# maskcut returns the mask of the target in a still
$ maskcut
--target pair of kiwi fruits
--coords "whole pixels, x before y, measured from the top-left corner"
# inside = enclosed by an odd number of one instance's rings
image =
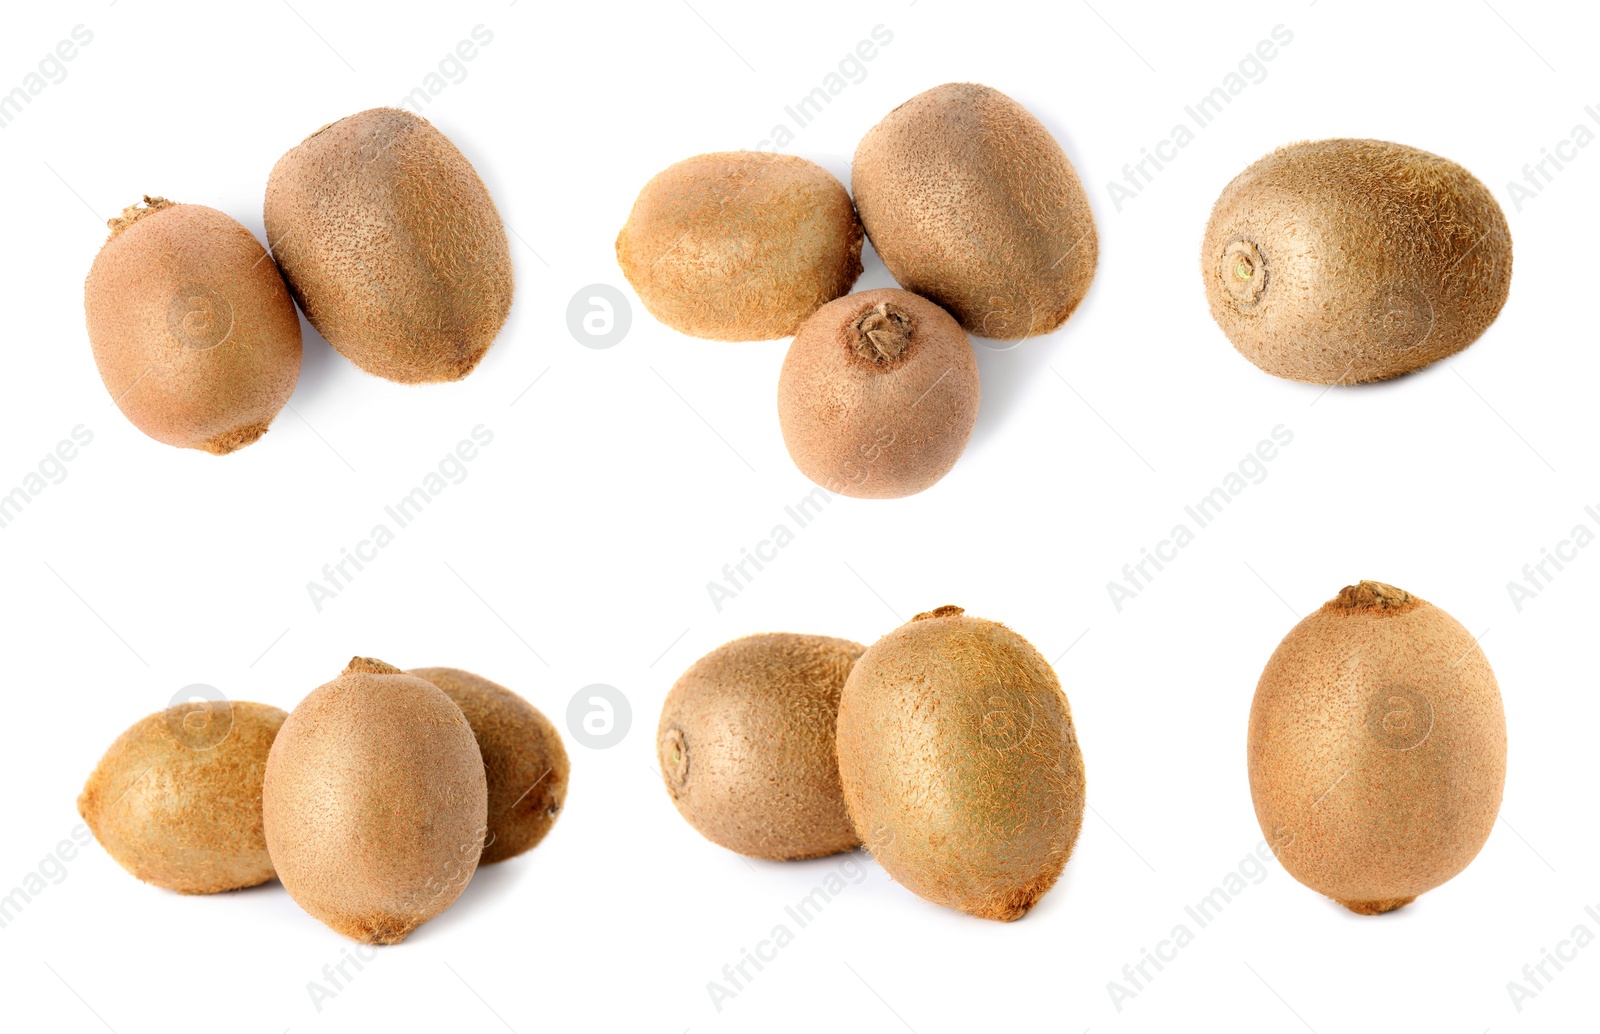
[[[1059,877],[1080,830],[1084,804],[1084,769],[1066,697],[1049,665],[1023,637],[995,622],[969,617],[958,607],[944,607],[918,616],[869,647],[842,639],[798,634],[754,635],[730,642],[692,664],[668,693],[657,729],[658,758],[667,792],[682,816],[709,840],[742,854],[776,860],[811,858],[864,846],[893,878],[927,900],[985,918],[1011,921],[1024,915]]]

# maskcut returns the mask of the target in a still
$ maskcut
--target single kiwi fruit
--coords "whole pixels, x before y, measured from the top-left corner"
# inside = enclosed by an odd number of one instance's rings
[[[1022,917],[1059,878],[1080,831],[1085,803],[1085,771],[1067,700],[1050,665],[1024,638],[997,622],[966,616],[960,607],[946,606],[918,615],[868,648],[851,672],[841,698],[837,736],[840,776],[851,819],[866,847],[891,877],[927,900],[984,918],[1009,921]]]
[[[875,249],[900,285],[945,307],[971,333],[993,339],[1016,339],[1049,333],[1062,325],[1081,302],[1093,278],[1099,250],[1096,229],[1085,190],[1063,148],[1038,119],[1009,96],[982,84],[950,83],[925,91],[899,106],[868,132],[857,147],[852,167],[852,189],[862,222]]]
[[[847,640],[813,635],[773,633],[747,636],[725,644],[695,662],[674,684],[663,707],[657,734],[658,759],[666,788],[681,815],[708,840],[745,855],[772,860],[809,859],[852,849],[859,844],[842,797],[833,744],[841,688],[864,646]]]
[[[435,667],[414,669],[407,673],[436,685],[462,710],[475,736],[484,765],[487,788],[488,835],[479,864],[492,864],[518,855],[536,846],[548,834],[563,806],[568,787],[570,764],[558,731],[547,717],[518,694],[485,678],[458,669]]]
[[[901,497],[923,491],[947,474],[965,448],[976,422],[979,400],[979,372],[971,345],[958,322],[936,304],[901,289],[876,289],[828,302],[803,324],[788,351],[779,377],[778,406],[783,436],[791,457],[805,475],[831,492],[865,498]]]
[[[1495,320],[1507,297],[1512,271],[1512,243],[1505,215],[1487,187],[1458,164],[1414,147],[1374,140],[1332,139],[1285,146],[1253,164],[1227,185],[1211,211],[1199,260],[1212,316],[1238,351],[1260,368],[1278,377],[1320,384],[1371,382],[1403,375],[1467,348]]]
[[[144,882],[186,894],[208,894],[258,885],[273,878],[274,870],[263,831],[263,779],[270,748],[286,716],[282,710],[264,704],[221,700],[179,704],[144,718],[120,734],[97,764],[77,801],[79,814],[109,854],[126,870]]]
[[[438,686],[375,659],[356,657],[339,677],[311,692],[287,717],[267,761],[263,799],[266,841],[281,882],[301,908],[340,933],[366,943],[395,944],[454,902],[475,872],[486,836],[487,800],[485,769],[473,732],[460,708]]]
[[[299,321],[277,266],[250,231],[226,214],[209,207],[147,196],[108,222],[111,233],[93,262],[84,286],[87,330],[99,374],[119,409],[140,431],[165,444],[223,455],[259,440],[293,393],[301,369],[302,345]]]
[[[1250,714],[1248,738],[1249,781],[1259,824],[1281,863],[1300,882],[1362,915],[1397,909],[1460,873],[1480,851],[1496,820],[1505,780],[1506,730],[1500,693],[1488,662],[1473,636],[1443,610],[1391,585],[1362,580],[1297,624],[1274,651],[1259,680]]]
[[[848,292],[861,273],[862,228],[844,185],[820,166],[795,156],[757,151],[707,153],[679,162],[653,177],[640,193],[615,243],[618,263],[645,306],[656,319],[687,335],[718,340],[749,341],[789,336],[820,306]]]
[[[339,353],[367,372],[401,383],[456,381],[466,376],[480,362],[507,319],[513,296],[513,271],[504,224],[482,179],[461,152],[427,120],[399,108],[374,108],[324,126],[278,160],[269,177],[264,208],[268,241],[307,319]]]

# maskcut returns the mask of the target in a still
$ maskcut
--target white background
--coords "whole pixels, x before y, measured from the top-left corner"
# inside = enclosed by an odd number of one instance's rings
[[[481,871],[452,909],[376,959],[317,1011],[306,987],[353,945],[298,910],[279,886],[191,899],[139,884],[92,844],[0,931],[0,1020],[8,1030],[479,1030],[776,1031],[1571,1030],[1593,1019],[1600,947],[1588,947],[1518,1012],[1505,986],[1600,906],[1594,770],[1597,550],[1586,551],[1518,612],[1506,587],[1600,503],[1593,459],[1598,146],[1587,148],[1518,211],[1506,187],[1600,105],[1593,13],[1554,3],[1083,4],[921,3],[580,5],[256,3],[165,5],[125,0],[14,9],[0,38],[0,88],[11,89],[79,24],[94,38],[1,134],[7,298],[0,492],[14,487],[80,423],[94,440],[0,535],[6,667],[0,893],[20,885],[76,826],[75,795],[118,732],[193,682],[288,709],[358,652],[402,665],[459,665],[515,687],[564,727],[570,698],[591,682],[616,686],[632,702],[632,731],[606,751],[573,740],[569,807],[535,853]],[[894,38],[788,147],[844,179],[860,135],[905,98],[945,81],[980,80],[1019,99],[1059,137],[1087,186],[1100,231],[1100,269],[1085,304],[1061,331],[1002,351],[977,342],[984,398],[972,446],[946,480],[909,500],[835,502],[719,613],[705,590],[812,488],[785,455],[773,399],[785,344],[693,341],[654,323],[620,277],[612,242],[649,176],[692,153],[755,146],[879,24]],[[948,602],[1010,624],[1057,664],[1085,751],[1091,811],[1064,878],[1021,923],[979,921],[920,901],[873,866],[802,930],[783,913],[844,862],[750,863],[705,841],[677,816],[656,775],[652,735],[665,691],[695,657],[743,633],[788,629],[872,641],[915,612]],[[487,181],[513,237],[518,292],[508,325],[478,370],[458,385],[403,387],[360,373],[309,329],[299,390],[265,439],[225,459],[154,444],[121,418],[98,379],[83,327],[81,284],[112,215],[145,192],[221,208],[260,235],[263,186],[276,158],[326,121],[404,97],[480,24],[494,38],[425,109]],[[1274,863],[1120,1012],[1106,990],[1260,842],[1243,763],[1247,712],[1260,667],[1296,619],[1360,577],[1390,581],[1443,606],[1482,640],[1504,693],[1511,751],[1502,820],[1469,870],[1395,915],[1361,919],[1298,884]],[[1467,352],[1393,384],[1329,392],[1268,377],[1236,354],[1208,316],[1196,256],[1209,206],[1230,177],[1277,145],[1332,135],[1393,139],[1454,158],[1485,181],[1507,211],[1516,247],[1511,297],[1499,321]],[[1117,612],[1105,587],[1281,423],[1294,443],[1136,599]],[[317,612],[306,589],[480,423],[494,443],[344,591]],[[1106,188],[1281,23],[1294,40],[1120,213]],[[613,349],[583,348],[566,326],[568,299],[594,282],[620,286],[633,302],[633,330]],[[719,1012],[706,985],[782,922],[796,938]],[[892,283],[872,255],[859,289]]]

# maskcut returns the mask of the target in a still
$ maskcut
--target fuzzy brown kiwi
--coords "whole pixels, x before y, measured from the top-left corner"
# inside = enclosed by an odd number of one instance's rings
[[[93,262],[84,289],[87,330],[99,374],[120,410],[141,431],[161,443],[225,455],[260,438],[293,393],[301,369],[302,345],[299,321],[279,270],[250,231],[224,213],[208,207],[148,196],[107,223],[112,232]]]
[[[709,840],[743,855],[776,860],[811,858],[853,849],[859,842],[843,803],[834,748],[839,695],[850,670],[865,647],[845,639],[775,632],[749,636],[725,644],[695,662],[676,682],[664,703],[657,735],[658,758],[666,789],[682,816]]]
[[[311,692],[286,719],[267,761],[263,799],[266,842],[281,882],[299,906],[340,933],[367,943],[396,943],[454,902],[474,873],[486,838],[487,796],[485,769],[473,732],[460,708],[438,686],[379,661],[356,657],[339,677]]]
[[[1264,371],[1283,378],[1321,384],[1370,382],[1403,375],[1468,347],[1493,323],[1507,298],[1512,270],[1512,243],[1504,213],[1487,188],[1460,165],[1414,147],[1374,140],[1331,139],[1286,146],[1257,161],[1228,184],[1212,209],[1202,245],[1200,264],[1212,316],[1238,351]]]
[[[1380,582],[1364,581],[1349,587],[1294,627],[1275,650],[1260,678],[1250,714],[1248,738],[1249,779],[1258,822],[1281,863],[1298,881],[1363,915],[1393,910],[1454,877],[1476,856],[1493,827],[1502,797],[1506,762],[1506,730],[1501,698],[1492,670],[1473,636],[1444,611],[1411,594]]]
[[[209,894],[257,885],[273,878],[274,872],[263,833],[262,792],[265,766],[272,743],[287,714],[276,707],[250,702],[207,701],[177,705],[142,719],[118,736],[96,766],[77,801],[79,813],[102,846],[122,867],[142,881],[186,894]]]
[[[862,498],[902,497],[925,490],[944,476],[954,465],[971,437],[979,405],[979,373],[972,347],[960,325],[943,308],[904,290],[880,289],[850,295],[823,306],[801,327],[787,353],[779,378],[778,405],[782,432],[791,457],[806,476],[831,492]]]
[[[401,109],[376,107],[325,126],[279,158],[268,180],[264,210],[269,243],[307,319],[340,353],[367,372],[402,383],[455,381],[465,377],[482,359],[507,319],[513,296],[513,272],[505,227],[482,179],[461,152],[427,120]]]
[[[1050,665],[1025,639],[999,623],[966,616],[960,607],[947,606],[922,614],[869,647],[850,674],[841,698],[837,736],[840,776],[851,819],[868,850],[894,879],[929,901],[985,918],[1008,921],[1022,917],[1059,878],[1080,831],[1085,803],[1085,772],[1068,702]]]
[[[739,341],[771,339],[790,335],[820,306],[846,293],[861,274],[862,228],[846,189],[822,167],[795,156],[755,151],[704,154],[679,162],[653,177],[641,191],[615,244],[618,263],[649,312],[658,320],[683,333],[702,338]]]
[[[475,736],[483,760],[487,784],[488,836],[479,864],[490,864],[510,858],[534,848],[548,833],[565,803],[570,771],[569,759],[556,728],[543,713],[508,688],[474,674],[450,667],[417,668],[407,672],[440,687],[463,712]]]
[[[929,90],[900,105],[867,133],[857,147],[852,168],[852,193],[870,241],[899,285],[948,309],[968,332],[993,339],[1016,339],[1049,333],[1065,322],[1087,293],[1098,259],[1097,233],[1086,193],[1062,147],[1039,120],[1009,96],[979,83],[950,83]]]

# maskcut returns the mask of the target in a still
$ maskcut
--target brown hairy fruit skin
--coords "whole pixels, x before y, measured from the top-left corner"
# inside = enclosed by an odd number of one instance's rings
[[[122,867],[142,881],[185,894],[208,894],[259,885],[275,876],[263,832],[262,793],[265,766],[272,743],[287,714],[280,709],[257,703],[223,701],[176,705],[138,721],[118,737],[97,764],[77,801],[78,811],[99,842]]]
[[[479,864],[492,864],[526,852],[536,846],[550,830],[563,807],[569,783],[570,763],[557,729],[544,714],[513,691],[474,674],[451,668],[419,668],[407,672],[440,687],[462,711],[474,734],[483,760],[487,786],[488,837]]]
[[[900,289],[879,289],[851,295],[823,306],[801,327],[786,356],[779,379],[778,406],[783,436],[792,459],[806,476],[832,493],[864,498],[898,498],[925,490],[943,477],[961,456],[976,422],[980,391],[978,366],[969,340],[956,320],[932,302]]]
[[[277,260],[307,318],[335,349],[365,371],[401,383],[457,381],[470,373],[483,357],[507,319],[513,296],[513,269],[504,225],[483,181],[462,153],[427,120],[400,109],[377,107],[326,125],[280,158],[270,174],[265,199],[265,226]]]
[[[379,661],[357,657],[339,677],[311,692],[288,716],[267,760],[264,796],[265,838],[281,882],[300,907],[338,932],[367,943],[394,944],[454,902],[476,869],[486,835],[487,797],[485,769],[473,732],[460,708],[436,685]]]
[[[300,324],[279,270],[250,231],[224,213],[208,207],[146,196],[142,205],[131,206],[107,223],[112,232],[93,262],[84,289],[87,331],[100,376],[122,413],[141,431],[161,443],[224,455],[258,440],[289,399],[298,381],[302,355]]]
[[[993,339],[1017,339],[1049,333],[1063,324],[1085,296],[1097,266],[1098,242],[1092,211],[1076,171],[1055,137],[1030,113],[1007,95],[977,83],[950,83],[928,90],[899,106],[868,132],[857,147],[852,168],[852,189],[867,235],[893,277],[905,288],[948,309],[968,332]]]
[[[1026,640],[997,622],[965,616],[961,608],[947,606],[922,614],[869,647],[853,670],[842,695],[837,734],[840,775],[851,818],[868,849],[890,876],[927,900],[984,918],[1011,921],[1023,916],[1059,878],[1082,826],[1086,776],[1068,702],[1050,665]]]
[[[1476,857],[1496,820],[1505,780],[1506,732],[1500,693],[1487,660],[1471,634],[1441,609],[1392,586],[1365,580],[1349,587],[1293,628],[1272,655],[1259,681],[1250,715],[1248,741],[1249,779],[1258,822],[1281,863],[1298,881],[1363,915],[1395,909],[1456,876]]]
[[[736,341],[762,340],[789,336],[820,306],[848,292],[861,273],[862,228],[846,189],[821,166],[794,156],[756,151],[708,153],[679,162],[653,177],[641,191],[615,244],[618,263],[647,309],[658,320],[683,333],[702,338]]]
[[[842,798],[834,747],[839,695],[851,668],[864,649],[860,644],[830,637],[784,633],[752,635],[725,644],[695,662],[675,683],[665,702],[658,727],[658,758],[666,788],[682,816],[710,841],[747,856],[777,860],[812,858],[854,849],[859,843]]]
[[[1208,222],[1199,260],[1211,313],[1236,350],[1264,371],[1287,379],[1322,384],[1371,382],[1403,375],[1467,348],[1495,320],[1507,297],[1512,271],[1512,244],[1505,215],[1487,188],[1458,164],[1416,148],[1374,140],[1334,139],[1285,146],[1251,165],[1221,192]]]

